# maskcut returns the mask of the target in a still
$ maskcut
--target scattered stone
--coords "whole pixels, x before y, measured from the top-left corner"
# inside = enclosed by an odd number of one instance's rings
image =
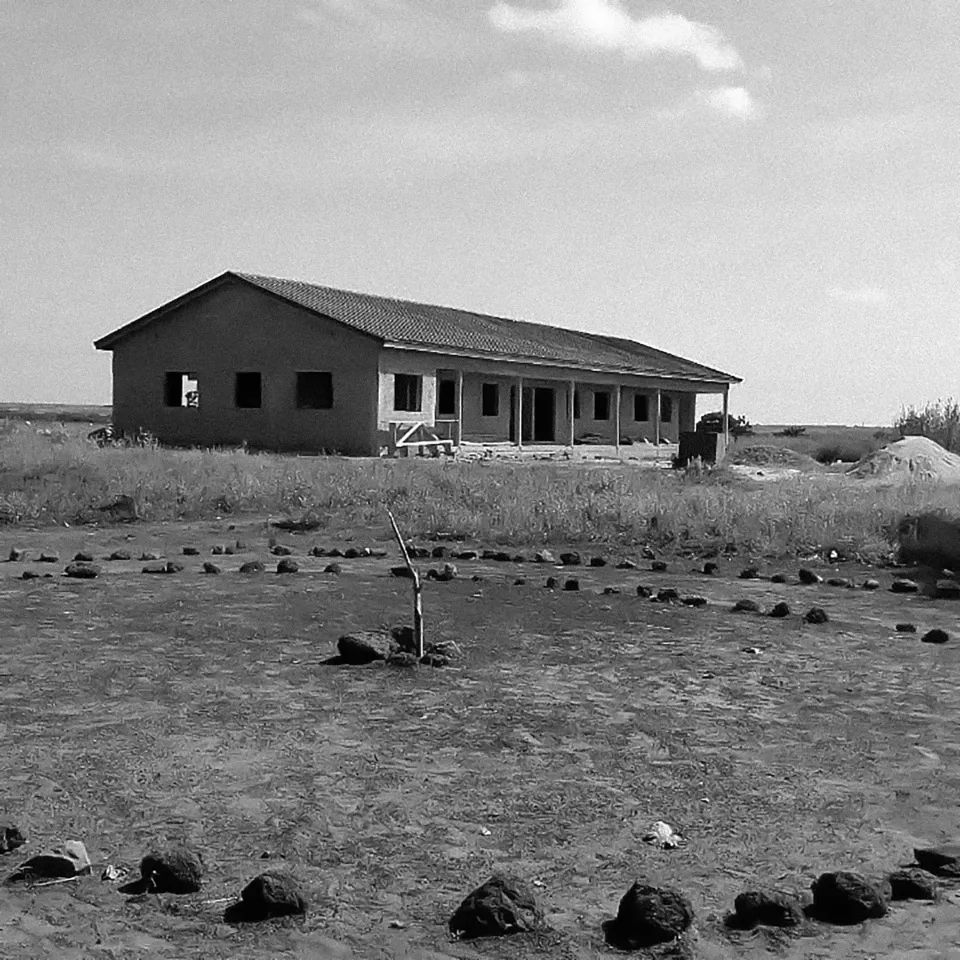
[[[359,549],[351,547],[345,550],[343,554],[344,559],[357,559],[361,557],[362,553]]]
[[[208,561],[203,563],[203,572],[206,574],[216,575],[221,573],[221,568],[217,565],[213,563]]]
[[[576,552],[567,552],[561,554],[559,559],[561,564],[565,566],[577,566],[581,565],[582,561],[581,555]]]
[[[814,912],[817,918],[831,923],[847,925],[860,923],[868,919],[881,917],[886,914],[891,891],[888,882],[876,883],[857,873],[841,871],[822,874],[812,885]]]
[[[853,585],[852,581],[848,578],[840,577],[832,577],[826,580],[827,585],[834,587],[847,588],[851,588]]]
[[[621,899],[616,920],[607,926],[607,939],[611,944],[627,949],[650,947],[675,940],[690,926],[694,915],[690,902],[681,894],[673,889],[653,887],[636,882]]]
[[[603,595],[617,595],[621,593],[620,588],[613,586],[607,586],[602,590]]]
[[[650,571],[657,572],[664,572],[667,570],[668,566],[666,562],[661,560],[654,560],[651,564]]]
[[[260,573],[265,570],[265,564],[259,560],[252,560],[244,563],[239,567],[239,572],[245,574],[251,574]]]
[[[451,553],[448,547],[441,545],[433,548],[431,554],[433,559],[444,559]]]
[[[428,548],[414,545],[408,545],[408,553],[411,559],[429,559],[430,555],[430,551]]]
[[[607,565],[607,561],[604,557],[600,556],[592,556],[589,561],[589,567],[599,568]]]
[[[25,844],[26,840],[19,828],[15,824],[5,823],[0,826],[0,854],[10,853],[21,846]]]
[[[952,841],[943,844],[927,848],[914,848],[914,855],[921,869],[938,876],[952,878],[960,878],[960,842]]]
[[[630,559],[623,559],[616,564],[615,569],[622,570],[632,570],[637,568],[637,563]]]
[[[240,902],[227,909],[224,916],[224,922],[256,922],[283,916],[302,916],[307,912],[308,903],[298,880],[289,874],[278,870],[271,870],[258,875],[241,891]]]
[[[236,547],[229,545],[225,545],[223,549],[223,555],[234,555],[237,551]]]
[[[569,578],[564,581],[563,589],[566,591],[580,591],[580,581],[576,578]]]
[[[455,553],[455,559],[463,561],[473,561],[477,559],[478,555],[476,551],[472,550],[463,550]]]
[[[386,661],[388,665],[395,667],[411,669],[419,666],[420,661],[414,653],[400,650],[395,650],[386,657]]]
[[[174,561],[167,561],[165,565],[165,573],[169,574],[173,574],[181,572],[184,570],[184,564]]]
[[[114,501],[100,506],[98,510],[103,513],[108,514],[110,519],[119,522],[130,522],[138,519],[138,514],[135,500],[131,497],[127,495],[120,495]]]
[[[399,578],[413,579],[413,571],[405,565],[398,565],[390,568],[390,572],[391,576]]]
[[[917,593],[919,588],[917,583],[907,578],[898,578],[893,581],[890,588],[890,592],[901,594]]]
[[[760,575],[758,567],[747,567],[739,572],[739,578],[746,580],[758,579]]]
[[[243,552],[247,550],[248,546],[246,542],[240,539],[237,539],[234,545],[236,552]]]
[[[59,555],[55,553],[50,553],[42,552],[38,558],[38,562],[45,563],[59,563]]]
[[[642,836],[642,841],[656,846],[661,849],[675,849],[687,842],[669,823],[660,820],[653,823],[649,831]]]
[[[499,551],[487,550],[482,553],[481,559],[496,562],[509,562],[514,558],[511,554],[505,551]]]
[[[224,545],[214,545],[211,551],[211,555],[218,556],[225,555],[226,549]]]
[[[791,615],[791,610],[788,604],[783,601],[779,601],[773,606],[768,615],[773,618],[785,618]]]
[[[759,925],[777,927],[796,927],[802,923],[803,913],[799,898],[787,893],[771,890],[746,891],[737,896],[735,902],[735,914],[728,920],[729,925],[744,929],[750,929]]]
[[[870,578],[870,579],[865,580],[862,586],[863,589],[869,591],[874,591],[879,589],[881,585],[879,581],[875,579]]]
[[[119,549],[111,553],[108,558],[109,561],[128,561],[132,559],[132,555],[129,550]]]
[[[315,545],[308,551],[308,555],[317,558],[321,558],[326,556],[327,554],[326,550],[322,547]]]
[[[811,624],[822,624],[829,621],[829,617],[826,611],[822,608],[816,606],[809,609],[804,616],[804,621]]]
[[[325,556],[332,558],[339,558],[343,557],[343,553],[338,547],[333,547],[326,552]]]
[[[81,579],[92,579],[99,576],[102,569],[98,564],[87,562],[72,562],[65,569],[65,574],[67,577]]]
[[[384,660],[401,647],[389,632],[381,631],[363,631],[341,636],[337,642],[339,656],[347,663],[354,664],[364,664],[379,660]]]
[[[934,901],[939,898],[939,884],[925,872],[917,869],[905,869],[896,871],[890,874],[889,879],[893,900],[929,900]]]
[[[950,638],[947,632],[939,628],[934,628],[925,633],[920,639],[922,643],[937,644],[944,644],[948,642]]]
[[[527,560],[527,556],[521,553],[516,553],[511,558],[512,562],[517,563],[525,563]]]
[[[458,577],[458,569],[454,563],[446,562],[436,574],[436,580],[439,582],[450,582],[454,580]]]
[[[325,566],[323,572],[328,574],[337,575],[341,575],[343,568],[339,563],[334,562]]]
[[[485,883],[469,894],[459,906],[449,921],[449,930],[454,937],[460,939],[472,939],[481,937],[500,936],[530,931],[540,927],[543,921],[543,913],[537,904],[533,893],[525,883],[515,878],[502,875],[494,875]]]
[[[462,648],[453,640],[442,640],[433,643],[427,644],[424,655],[420,662],[430,666],[439,667],[446,666],[455,661],[461,660],[463,656]]]
[[[658,591],[655,597],[655,601],[659,603],[675,603],[680,601],[679,592],[674,588],[663,588]]]
[[[718,565],[715,562],[709,561],[704,563],[702,569],[702,573],[705,575],[715,575],[718,569]]]
[[[537,552],[534,557],[534,562],[540,564],[556,564],[557,562],[555,555],[550,550],[543,550]]]
[[[292,548],[282,544],[276,544],[270,548],[270,553],[275,556],[285,557],[293,554]]]
[[[551,576],[546,579],[545,586],[548,589],[555,589],[558,584],[558,577]]]
[[[285,557],[278,562],[276,570],[277,574],[293,574],[298,573],[300,568],[298,563],[295,560]]]
[[[783,584],[788,582],[788,578],[783,572],[778,572],[771,575],[770,579],[771,583],[779,584]]]
[[[184,546],[182,549],[182,554],[185,556],[198,556],[200,553],[199,549],[193,546]]]
[[[90,563],[94,561],[93,555],[84,551],[80,551],[73,557],[73,562],[84,563]]]
[[[820,575],[806,568],[801,568],[798,572],[798,577],[801,584],[808,585],[813,585],[822,583],[823,579]]]
[[[514,581],[514,585],[517,586],[525,585],[527,582],[526,578],[522,576],[518,576]]]
[[[201,888],[204,871],[201,855],[187,847],[175,847],[164,851],[153,851],[144,856],[140,864],[141,881],[128,886],[141,885],[149,892],[182,895],[198,892]],[[127,888],[121,888],[121,892],[128,892]]]
[[[960,598],[960,582],[952,579],[941,579],[936,582],[936,594],[937,598],[946,599],[956,599]]]
[[[160,555],[152,552],[143,552],[139,558],[141,562],[150,562],[157,561],[161,559]]]
[[[653,596],[653,591],[651,587],[641,584],[636,587],[636,593],[638,597],[645,598],[649,598]]]
[[[16,547],[11,547],[8,556],[8,562],[20,562],[24,560],[26,556],[26,551]]]
[[[684,605],[694,607],[699,607],[707,605],[707,599],[700,595],[689,595],[681,598],[681,601]]]
[[[142,569],[142,573],[147,574],[163,574],[167,573],[167,563],[160,561],[146,564]]]
[[[895,624],[895,629],[897,632],[908,633],[916,633],[917,629],[916,625],[912,623],[903,622]]]
[[[762,611],[759,605],[756,601],[749,599],[741,599],[736,601],[732,608],[732,612],[749,612],[758,613]]]
[[[24,570],[21,575],[20,579],[25,580],[40,579],[41,575],[35,571],[31,570]]]
[[[84,844],[79,841],[66,841],[66,842],[44,850],[21,864],[8,879],[8,883],[24,880],[33,880],[39,878],[69,878],[88,874],[91,869],[91,862]]]

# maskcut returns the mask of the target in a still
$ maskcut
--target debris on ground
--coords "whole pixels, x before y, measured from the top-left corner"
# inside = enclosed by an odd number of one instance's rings
[[[642,836],[643,842],[648,843],[663,849],[674,849],[687,842],[670,824],[660,819],[651,825],[650,830]]]

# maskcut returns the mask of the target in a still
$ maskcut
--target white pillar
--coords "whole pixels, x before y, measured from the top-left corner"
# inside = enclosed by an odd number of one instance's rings
[[[621,418],[621,385],[618,383],[615,388],[615,447],[618,457],[620,452]]]
[[[516,417],[517,418],[516,427],[516,433],[518,449],[522,449],[523,443],[522,433],[523,419],[523,377],[517,379],[517,384],[516,388],[517,392]]]
[[[661,427],[661,389],[657,388],[655,395],[654,413],[655,415],[655,443],[659,451],[661,436],[660,425]]]
[[[729,410],[729,386],[725,386],[723,394],[723,424],[724,446],[725,450],[729,442],[729,426],[728,422]]]
[[[569,415],[569,444],[572,453],[575,444],[575,395],[576,385],[574,380],[571,380],[569,384],[568,409]]]
[[[463,371],[458,369],[456,377],[456,405],[457,417],[456,440],[458,448],[462,444],[463,422],[463,411],[462,407],[463,391]]]

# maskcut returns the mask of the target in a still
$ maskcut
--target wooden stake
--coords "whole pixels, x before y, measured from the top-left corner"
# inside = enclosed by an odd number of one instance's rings
[[[419,660],[424,656],[424,630],[422,606],[422,586],[418,572],[412,563],[405,543],[392,512],[387,510],[393,531],[405,563],[410,572],[413,585],[413,626],[415,653]]]

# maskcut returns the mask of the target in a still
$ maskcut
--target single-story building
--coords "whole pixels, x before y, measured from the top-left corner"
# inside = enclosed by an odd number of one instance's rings
[[[112,351],[114,426],[121,432],[148,431],[167,445],[208,447],[246,444],[256,449],[374,455],[413,444],[440,442],[452,449],[467,441],[571,445],[585,437],[606,442],[676,442],[680,432],[694,430],[697,394],[720,394],[726,412],[729,389],[739,378],[629,340],[247,273],[227,272],[95,341],[96,349]]]

